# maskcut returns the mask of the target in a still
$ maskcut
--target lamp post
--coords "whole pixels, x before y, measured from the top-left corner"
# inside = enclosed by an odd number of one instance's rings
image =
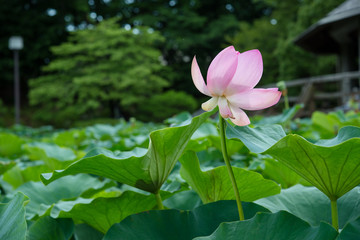
[[[19,63],[19,52],[23,47],[23,41],[22,37],[18,36],[11,36],[9,40],[9,45],[8,45],[10,50],[13,50],[14,54],[14,86],[15,106],[15,123],[18,124],[20,123],[20,84]]]

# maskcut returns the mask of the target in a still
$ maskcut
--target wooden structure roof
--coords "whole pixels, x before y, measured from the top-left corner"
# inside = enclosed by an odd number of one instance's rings
[[[358,42],[358,34],[360,27],[360,0],[347,0],[310,27],[295,39],[294,42],[301,47],[311,52],[318,54],[340,54],[341,50],[341,45],[351,42]]]

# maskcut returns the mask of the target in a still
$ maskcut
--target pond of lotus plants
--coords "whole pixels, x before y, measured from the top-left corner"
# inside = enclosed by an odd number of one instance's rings
[[[163,125],[146,124],[135,121],[120,121],[115,125],[99,124],[87,127],[60,131],[46,127],[35,129],[18,126],[14,129],[0,129],[0,202],[0,239],[12,240],[63,239],[90,240],[172,240],[209,239],[228,240],[235,239],[262,240],[311,240],[360,239],[360,118],[360,113],[350,111],[346,113],[339,111],[326,114],[317,111],[308,119],[292,119],[302,106],[296,105],[277,116],[249,118],[243,110],[262,110],[279,102],[282,93],[276,88],[264,89],[255,87],[262,77],[263,66],[261,54],[257,49],[239,53],[231,46],[221,51],[212,61],[207,72],[206,85],[195,57],[191,67],[191,74],[195,87],[210,99],[201,105],[206,112],[194,117],[187,113],[182,113],[165,121]]]
[[[340,111],[328,113],[316,112],[310,118],[291,120],[301,106],[295,106],[279,115],[270,117],[254,117],[248,126],[236,126],[229,121],[224,121],[226,151],[233,173],[244,219],[240,221],[239,206],[229,172],[224,160],[222,139],[216,110],[193,117],[187,113],[182,113],[159,124],[147,124],[136,121],[119,121],[117,125],[98,124],[88,127],[65,130],[55,130],[50,127],[34,128],[19,126],[9,129],[0,129],[0,172],[1,176],[0,239],[73,239],[80,240],[103,239],[107,240],[170,239],[247,239],[252,240],[275,239],[279,240],[300,239],[360,239],[360,114],[352,111],[345,113]]]

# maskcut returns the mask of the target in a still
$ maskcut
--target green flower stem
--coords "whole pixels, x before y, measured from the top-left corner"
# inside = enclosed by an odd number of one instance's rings
[[[155,194],[154,194],[156,199],[157,205],[159,210],[163,210],[164,208],[163,204],[162,203],[161,194],[160,196],[160,191],[159,191]]]
[[[338,220],[338,213],[337,204],[337,200],[335,199],[336,200],[331,200],[331,207],[332,223],[333,227],[338,231],[339,227]]]
[[[284,96],[285,110],[288,110],[289,108],[289,104],[288,95],[287,94],[285,95]]]
[[[220,131],[221,145],[223,157],[229,174],[233,187],[237,204],[239,214],[239,218],[241,220],[239,221],[244,220],[244,216],[241,201],[240,196],[235,178],[230,162],[227,152],[225,133],[226,122],[219,114],[219,123]]]

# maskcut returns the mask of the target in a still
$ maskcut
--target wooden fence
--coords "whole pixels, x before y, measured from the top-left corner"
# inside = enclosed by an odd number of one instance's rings
[[[297,79],[289,81],[285,81],[289,94],[293,88],[301,88],[296,92],[301,93],[296,96],[289,95],[288,98],[290,103],[302,103],[305,107],[306,115],[316,110],[330,110],[338,106],[344,106],[352,97],[359,96],[359,87],[360,71],[356,71],[352,72],[345,72],[333,74]],[[263,87],[274,87],[276,84],[271,84]],[[323,89],[327,89],[327,92],[322,91]],[[332,92],[328,90],[330,88],[332,88]]]

